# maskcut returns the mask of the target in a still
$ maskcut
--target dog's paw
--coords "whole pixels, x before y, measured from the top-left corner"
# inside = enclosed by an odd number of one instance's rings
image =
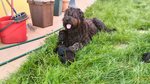
[[[66,57],[67,62],[72,63],[70,62],[74,62],[75,58],[75,53],[69,49],[67,49],[65,55],[65,59]]]
[[[78,51],[79,49],[83,48],[83,47],[82,43],[77,43],[79,42],[76,43],[71,46],[69,46],[69,49],[74,52]]]
[[[68,62],[70,62],[68,63],[74,62],[75,57],[75,53],[71,50],[69,48],[62,46],[64,47],[60,46],[62,47],[58,47],[58,52],[57,50],[58,56],[59,58],[62,63],[64,64]]]

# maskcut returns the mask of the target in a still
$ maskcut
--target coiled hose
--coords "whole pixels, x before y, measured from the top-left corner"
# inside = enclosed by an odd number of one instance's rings
[[[64,28],[62,27],[57,30],[53,32],[47,34],[34,39],[29,40],[25,42],[20,43],[9,46],[8,46],[1,48],[0,49],[1,50],[2,50],[13,47],[20,45],[22,45],[26,43],[27,43],[38,40],[50,35],[59,31]],[[4,62],[0,63],[0,66],[2,66],[6,64],[16,60],[27,55],[28,54],[39,49],[43,47],[44,46],[41,46],[35,49],[20,55],[8,60]]]

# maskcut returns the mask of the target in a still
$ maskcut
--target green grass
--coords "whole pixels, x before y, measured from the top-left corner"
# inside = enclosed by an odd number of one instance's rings
[[[110,34],[102,32],[95,35],[89,45],[86,46],[76,54],[76,60],[73,64],[69,66],[61,64],[57,56],[57,54],[53,53],[53,48],[55,47],[57,40],[57,35],[53,35],[46,40],[46,45],[42,49],[32,53],[28,58],[28,61],[20,68],[18,72],[13,74],[10,78],[3,82],[5,84],[146,84],[150,83],[150,64],[142,63],[141,58],[142,53],[146,52],[150,52],[150,4],[150,0],[97,0],[93,5],[86,10],[85,15],[86,17],[91,18],[96,17],[102,20],[108,27],[117,29],[118,31]]]

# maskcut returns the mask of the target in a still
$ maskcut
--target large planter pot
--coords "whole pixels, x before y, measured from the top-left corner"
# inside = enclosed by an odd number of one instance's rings
[[[50,26],[54,25],[53,24],[53,17],[54,5],[54,1],[40,2],[32,0],[27,0],[27,1],[29,5],[31,16],[33,25],[39,27],[44,28]]]
[[[62,9],[63,12],[68,8],[69,4],[69,0],[63,0]]]

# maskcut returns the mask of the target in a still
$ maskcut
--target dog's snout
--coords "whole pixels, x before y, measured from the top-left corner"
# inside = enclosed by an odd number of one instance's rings
[[[66,21],[69,21],[71,19],[67,18]]]

